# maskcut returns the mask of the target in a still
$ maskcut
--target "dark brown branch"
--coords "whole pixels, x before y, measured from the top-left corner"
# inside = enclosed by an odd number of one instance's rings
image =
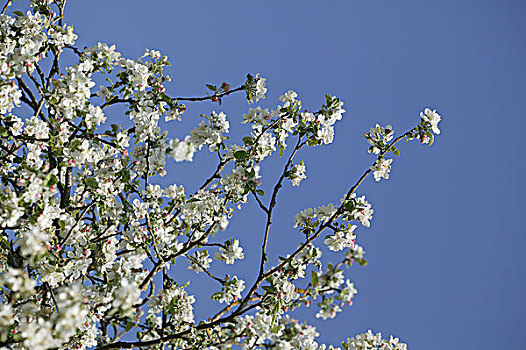
[[[264,270],[265,264],[267,260],[267,252],[266,252],[272,219],[272,212],[276,204],[276,199],[279,191],[282,186],[282,183],[297,151],[303,147],[307,143],[302,141],[303,135],[300,135],[295,147],[288,160],[279,179],[276,183],[273,190],[269,206],[267,212],[267,219],[261,251],[261,257],[258,277],[245,297],[244,297],[236,311],[243,308],[258,288],[263,280]]]
[[[8,0],[3,7],[1,12],[0,15],[4,15],[8,7],[11,6],[12,2],[11,0]]]
[[[208,329],[221,324],[234,321],[236,317],[249,311],[260,305],[258,304],[253,304],[244,309],[239,312],[235,312],[227,317],[222,318],[206,323],[201,324],[181,332],[169,335],[155,339],[146,341],[128,342],[120,341],[108,344],[95,348],[95,350],[122,349],[130,349],[134,348],[147,347],[163,343],[172,340],[178,339],[182,339],[191,333],[193,329],[197,330],[201,330]]]
[[[191,255],[185,254],[185,257],[191,261],[204,271],[207,275],[218,282],[222,285],[224,284],[224,281],[210,273],[208,269],[207,269],[201,264],[193,257]]]
[[[246,86],[245,85],[241,85],[240,87],[227,91],[229,92],[224,92],[220,94],[202,97],[177,97],[173,98],[174,100],[181,101],[186,101],[195,102],[199,101],[212,100],[215,98],[220,98],[224,96],[229,95],[232,93],[239,91],[245,90]]]
[[[267,214],[269,214],[269,209],[263,204],[258,196],[258,194],[253,190],[251,190],[251,192],[256,200],[261,209]]]

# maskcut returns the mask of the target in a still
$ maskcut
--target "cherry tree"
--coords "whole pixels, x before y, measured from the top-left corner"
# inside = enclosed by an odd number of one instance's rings
[[[271,265],[273,253],[268,247],[278,195],[286,181],[297,187],[306,176],[306,164],[295,157],[301,151],[333,142],[335,124],[345,113],[341,99],[326,94],[324,105],[309,110],[293,91],[286,92],[273,110],[252,105],[244,115],[231,119],[249,125],[251,132],[237,141],[228,137],[230,122],[225,112],[212,112],[182,139],[172,138],[160,125],[182,119],[188,104],[207,100],[221,105],[231,94],[244,94],[250,105],[266,97],[266,80],[258,74],[249,74],[237,88],[225,83],[208,85],[201,97],[173,97],[165,90],[170,78],[163,71],[170,61],[158,51],[148,50],[139,59],[127,59],[112,46],[102,43],[83,49],[74,46],[77,36],[64,19],[65,0],[35,0],[27,2],[25,11],[13,11],[10,0],[3,6],[0,18],[0,250],[0,345],[4,349],[102,349],[227,348],[325,349],[333,346],[316,343],[316,329],[289,316],[290,310],[314,304],[319,319],[333,318],[358,293],[345,272],[354,263],[365,264],[364,251],[356,241],[358,226],[369,227],[374,210],[364,195],[357,195],[358,187],[371,173],[376,181],[388,179],[393,160],[387,156],[400,154],[395,145],[405,139],[431,144],[439,131],[440,114],[427,108],[415,118],[416,127],[397,136],[392,126],[377,125],[364,135],[374,160],[359,179],[342,192],[341,201],[303,210],[290,220],[302,243]],[[260,261],[251,281],[232,274],[218,275],[213,265],[233,265],[244,257],[243,242],[229,234],[228,222],[241,212],[248,201],[256,203],[267,220],[261,231]],[[162,188],[156,181],[167,174],[167,163],[189,162],[205,149],[217,155],[217,167],[195,192],[189,193],[178,182]],[[204,319],[195,319],[193,309],[197,299],[188,292],[188,284],[178,280],[173,270],[177,261],[218,286],[208,294],[218,309]],[[397,338],[384,339],[368,330],[340,344],[345,349],[407,349]],[[277,179],[263,179],[259,173],[266,157],[282,158],[282,170]],[[107,109],[114,105],[123,105],[132,127],[122,127]],[[321,264],[322,246],[333,252],[330,263]],[[62,70],[61,58],[67,56],[76,63]],[[263,181],[272,189],[266,193],[262,189]]]

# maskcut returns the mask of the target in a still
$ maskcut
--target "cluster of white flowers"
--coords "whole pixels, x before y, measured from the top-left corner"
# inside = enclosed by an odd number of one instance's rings
[[[441,120],[441,116],[437,113],[436,114],[436,110],[431,110],[427,107],[424,111],[420,113],[420,117],[421,117],[423,121],[425,121],[429,123],[433,132],[436,134],[440,134],[440,129],[438,128],[438,124]]]
[[[373,128],[371,128],[369,133],[363,135],[366,137],[367,141],[371,146],[369,148],[369,153],[379,154],[382,151],[387,147],[389,143],[393,138],[394,134],[394,130],[392,126],[388,125],[384,128],[378,124]]]
[[[420,112],[420,116],[421,122],[412,131],[408,138],[410,140],[415,138],[420,140],[424,144],[432,144],[434,140],[434,135],[440,134],[440,129],[438,128],[438,124],[441,120],[441,116],[434,110],[428,109],[430,108],[425,108],[423,112]]]
[[[221,210],[223,201],[211,192],[203,190],[197,193],[188,200],[180,209],[181,217],[188,226],[192,226],[192,224],[199,224],[203,226],[208,226],[220,221],[223,217]]]
[[[243,248],[239,246],[239,239],[232,239],[225,242],[224,247],[219,248],[219,252],[216,252],[215,256],[216,260],[223,261],[227,264],[233,264],[237,258],[239,260],[244,258]]]
[[[300,323],[297,319],[294,319],[287,315],[282,316],[278,314],[276,323],[273,317],[260,311],[253,315],[249,315],[239,318],[236,325],[236,329],[242,330],[244,336],[248,336],[250,341],[243,343],[242,349],[253,348],[257,346],[263,346],[271,344],[270,346],[283,350],[299,349],[306,350],[325,350],[325,345],[318,344],[314,339],[319,336],[316,328],[304,323]],[[243,337],[237,337],[237,341],[244,340]]]
[[[87,48],[84,52],[87,59],[96,67],[100,67],[106,69],[106,71],[111,72],[114,66],[117,66],[119,61],[121,60],[121,55],[119,52],[115,51],[116,47],[115,45],[108,46],[106,43],[100,43],[100,41],[97,45]],[[112,88],[111,90],[106,87],[101,86],[99,91],[96,94],[103,97],[107,100],[112,97]]]
[[[29,11],[24,15],[19,16],[15,19],[9,16],[4,15],[0,16],[0,31],[2,39],[0,42],[0,74],[2,78],[7,79],[18,77],[26,73],[32,73],[35,69],[35,64],[43,57],[42,50],[47,38],[43,31],[44,19],[39,13],[34,14]]]
[[[218,113],[212,112],[211,116],[204,116],[208,121],[208,125],[203,121],[186,136],[184,140],[174,139],[170,141],[170,150],[169,155],[173,157],[176,162],[187,161],[192,161],[195,153],[197,149],[201,149],[204,144],[212,152],[216,151],[226,138],[225,134],[229,132],[229,123],[226,116],[223,112]]]
[[[391,168],[392,159],[384,159],[383,157],[379,157],[376,161],[374,165],[369,168],[374,172],[373,174],[376,181],[380,181],[382,178],[387,179],[389,179],[389,175]]]
[[[59,347],[69,340],[76,333],[79,328],[85,327],[88,313],[83,304],[84,297],[82,295],[79,287],[75,286],[69,287],[62,287],[56,290],[53,300],[48,302],[56,303],[57,312],[47,317],[43,317],[38,311],[38,306],[30,302],[24,305],[20,313],[24,315],[26,322],[20,322],[18,331],[23,337],[23,343],[26,349],[33,349],[42,350]],[[85,338],[86,342],[90,344],[89,339]]]
[[[19,205],[20,200],[12,190],[9,188],[5,190],[5,194],[4,191],[0,191],[0,228],[12,227],[16,225],[16,224],[20,218],[24,213],[23,209]]]
[[[196,149],[194,145],[191,142],[191,136],[187,135],[184,140],[174,139],[170,141],[170,148],[171,150],[169,154],[176,162],[189,161],[193,161],[193,157]]]
[[[188,269],[192,270],[198,273],[203,271],[203,269],[208,269],[212,260],[213,259],[209,258],[209,254],[207,250],[201,250],[203,251],[196,250],[192,256],[192,259],[189,259],[189,264]]]
[[[73,31],[73,26],[61,28],[59,27],[52,27],[48,30],[49,42],[50,44],[55,46],[58,49],[60,49],[67,45],[73,45],[78,37]]]
[[[312,208],[308,208],[302,211],[295,215],[294,222],[294,228],[298,227],[302,227],[306,228],[310,227],[315,219],[319,220],[322,224],[326,222],[333,217],[333,215],[337,212],[337,208],[331,203],[327,205],[318,207],[313,210]]]
[[[383,339],[381,333],[374,334],[370,329],[365,333],[356,335],[356,337],[347,339],[347,343],[343,343],[344,349],[349,350],[376,350],[374,349],[383,350],[407,350],[407,344],[400,342],[398,338],[393,338],[391,335],[389,340]]]
[[[367,201],[364,195],[357,197],[356,193],[352,193],[350,197],[346,200],[342,199],[342,204],[348,211],[343,218],[347,221],[358,220],[362,225],[366,227],[370,227],[370,221],[372,218],[374,211],[371,204]]]
[[[327,222],[332,216],[336,213],[337,209],[332,203],[330,203],[326,206],[321,206],[317,208],[314,210],[315,214],[315,215],[318,219],[320,221],[323,223]]]
[[[327,237],[324,242],[330,250],[335,251],[340,251],[346,248],[352,247],[354,244],[354,240],[357,238],[353,230],[358,226],[354,225],[349,225],[349,228],[345,230],[336,232],[332,235],[328,236]]]
[[[356,198],[356,207],[352,213],[352,214],[362,225],[366,227],[370,227],[370,221],[374,212],[370,203],[366,201],[365,196],[360,196],[362,197]],[[354,192],[351,198],[355,196]]]
[[[344,102],[341,102],[334,97],[333,98],[332,107],[328,108],[324,113],[317,118],[316,122],[320,124],[321,127],[317,134],[318,138],[322,140],[324,144],[328,144],[332,143],[334,136],[334,125],[336,121],[341,120],[342,114],[346,111],[342,107]]]
[[[286,108],[290,106],[295,107],[301,106],[301,101],[296,100],[297,96],[299,95],[295,92],[291,90],[288,91],[288,92],[278,98],[282,103],[283,101],[283,107]]]
[[[205,117],[208,121],[208,125],[203,121],[194,129],[190,132],[191,138],[191,142],[195,147],[200,149],[205,144],[211,152],[217,150],[218,145],[222,143],[226,138],[223,134],[228,133],[230,126],[225,114],[223,112],[217,113],[213,111],[210,117],[206,116]]]
[[[96,84],[91,79],[90,69],[92,68],[90,64],[84,64],[66,68],[67,74],[62,77],[62,79],[57,79],[53,81],[54,88],[53,91],[52,103],[57,115],[70,121],[76,117],[75,110],[76,107],[85,105],[91,95],[91,88]],[[61,125],[63,133],[66,133],[65,138],[67,138],[71,132],[68,124],[64,121]],[[64,137],[64,136],[60,137],[61,141]]]
[[[232,276],[229,280],[224,281],[222,287],[222,291],[214,293],[211,297],[212,299],[217,301],[220,303],[230,303],[235,300],[241,297],[241,293],[245,288],[244,281],[240,279],[236,276]]]
[[[19,240],[17,242],[20,248],[21,252],[25,255],[32,256],[36,256],[42,254],[46,252],[49,246],[49,238],[48,234],[44,231],[40,229],[37,225],[31,225],[26,229],[21,232]]]
[[[119,60],[118,65],[124,69],[126,82],[129,89],[134,90],[144,91],[148,86],[148,79],[150,75],[148,67],[139,61],[122,58]]]
[[[11,111],[15,106],[20,106],[20,100],[22,93],[18,88],[14,81],[8,83],[4,83],[0,85],[0,114],[4,114]]]
[[[286,264],[283,268],[282,273],[286,276],[292,280],[306,277],[305,271],[308,266],[312,265],[319,269],[321,267],[321,263],[319,259],[321,258],[322,254],[319,248],[315,247],[313,244],[309,244],[302,249],[300,253],[296,258],[291,258],[289,254],[286,259]]]
[[[4,286],[14,293],[30,293],[34,292],[34,287],[36,286],[36,282],[27,275],[23,270],[9,267],[0,277],[0,280],[3,286]]]
[[[276,117],[276,115],[272,115],[272,113],[278,113],[275,111],[269,114],[268,108],[262,109],[259,105],[255,108],[249,108],[248,113],[243,113],[243,119],[242,124],[250,123],[257,124],[265,126],[269,124],[271,119]]]
[[[149,315],[153,316],[166,309],[170,316],[169,321],[171,325],[176,327],[177,330],[183,330],[188,328],[194,321],[193,305],[195,302],[194,296],[188,295],[185,289],[174,284],[169,288],[161,290],[158,296],[153,300],[148,303],[150,308],[148,311]]]
[[[25,134],[29,136],[33,136],[38,139],[44,139],[48,138],[49,132],[49,128],[46,122],[45,122],[41,120],[36,116],[32,116],[29,120],[26,121]]]
[[[287,303],[298,298],[300,294],[296,292],[296,288],[294,284],[285,279],[280,278],[276,278],[274,281],[274,287],[276,288],[277,292],[277,297]]]
[[[303,161],[300,162],[300,163],[293,166],[292,167],[290,171],[289,177],[291,180],[293,186],[299,186],[302,180],[306,178],[306,174],[305,176],[306,169],[305,165]]]
[[[125,278],[122,278],[113,293],[113,299],[112,306],[117,309],[127,314],[133,313],[135,310],[134,305],[138,302],[140,295],[140,290],[134,282],[129,280]]]
[[[257,102],[261,99],[265,99],[267,90],[266,87],[266,78],[262,78],[258,72],[255,77],[249,76],[251,75],[248,76],[249,80],[246,82],[250,85],[247,87],[251,90],[250,93],[248,100],[249,103]]]
[[[260,166],[248,166],[248,167],[238,164],[229,174],[225,174],[220,181],[220,183],[228,193],[230,193],[233,202],[247,202],[248,189],[254,189],[261,184],[260,177],[261,179],[260,170]]]
[[[313,209],[311,208],[307,208],[300,212],[295,215],[293,228],[307,226],[315,219],[315,215]]]
[[[318,305],[321,309],[316,313],[316,317],[324,320],[329,319],[331,319],[335,317],[337,313],[342,311],[341,307],[339,305],[335,304],[333,298],[326,298],[323,300]]]

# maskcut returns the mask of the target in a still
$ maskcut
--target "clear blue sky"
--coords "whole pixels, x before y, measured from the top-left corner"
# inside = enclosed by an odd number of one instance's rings
[[[352,306],[331,321],[321,322],[308,312],[297,315],[319,328],[321,341],[336,344],[347,337],[370,328],[401,337],[413,349],[520,349],[526,341],[525,264],[524,150],[526,81],[526,2],[519,0],[451,0],[229,1],[192,1],[70,0],[66,13],[79,35],[78,46],[91,46],[99,41],[114,43],[127,58],[139,57],[146,48],[162,50],[173,62],[173,82],[167,89],[173,95],[202,95],[205,83],[230,82],[234,87],[242,83],[246,74],[259,72],[268,79],[269,95],[262,105],[274,108],[280,95],[292,88],[310,109],[318,109],[326,92],[341,97],[348,112],[337,125],[335,142],[329,146],[313,149],[298,155],[307,162],[308,178],[300,189],[286,186],[280,197],[276,226],[271,238],[271,247],[277,251],[292,245],[298,233],[291,229],[292,215],[305,207],[335,202],[373,161],[362,134],[377,122],[390,123],[401,133],[417,123],[419,111],[428,106],[437,109],[443,115],[442,133],[431,148],[414,143],[401,145],[401,157],[394,160],[391,180],[378,183],[369,178],[359,190],[374,204],[375,216],[370,229],[358,229],[358,241],[367,249],[368,267],[353,266],[349,273],[359,291]],[[230,229],[246,247],[248,257],[236,270],[243,276],[257,265],[257,248],[261,239],[263,217],[253,205],[248,207],[253,215],[233,220]],[[240,94],[224,101],[223,108],[233,125],[233,139],[247,130],[236,125],[248,107]],[[176,172],[168,181],[194,186],[191,164],[170,168]],[[196,157],[204,179],[215,164],[209,154],[203,153]],[[189,110],[185,117],[191,121],[194,116],[220,107],[205,104]],[[267,189],[271,184],[277,162],[263,163]],[[186,123],[172,125],[171,137],[182,137],[190,126]],[[193,286],[195,294],[202,290],[205,284]],[[205,315],[203,307],[196,314]]]

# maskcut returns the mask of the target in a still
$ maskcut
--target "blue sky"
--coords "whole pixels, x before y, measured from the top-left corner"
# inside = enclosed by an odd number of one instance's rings
[[[366,195],[376,211],[371,228],[357,230],[358,240],[366,249],[369,266],[352,266],[349,274],[359,291],[354,304],[331,321],[317,321],[309,311],[296,314],[319,328],[321,341],[336,344],[347,337],[370,328],[400,337],[414,349],[470,348],[477,349],[518,348],[525,343],[526,304],[523,291],[526,286],[524,196],[524,134],[526,126],[523,104],[526,94],[526,28],[524,21],[526,2],[509,0],[432,0],[248,1],[169,1],[94,0],[69,2],[66,14],[79,36],[78,46],[91,46],[100,41],[114,44],[128,58],[141,56],[145,48],[161,50],[173,63],[168,91],[173,96],[203,95],[205,83],[241,85],[246,74],[259,72],[268,79],[269,94],[261,105],[274,108],[280,95],[291,89],[296,91],[309,109],[318,109],[326,92],[341,97],[348,112],[336,126],[335,143],[306,151],[297,157],[306,161],[308,178],[300,189],[284,186],[269,247],[275,251],[294,246],[299,236],[291,227],[293,214],[304,208],[337,201],[373,161],[362,134],[377,122],[394,125],[395,131],[405,132],[418,122],[418,113],[425,107],[436,108],[442,116],[441,133],[432,148],[413,143],[400,145],[401,157],[394,160],[391,180],[377,183],[370,177],[357,192]],[[235,218],[228,229],[246,246],[247,258],[237,270],[241,276],[257,265],[263,218],[254,205],[249,205],[247,216]],[[248,107],[241,94],[225,100],[222,107],[209,104],[189,106],[185,122],[171,125],[170,137],[183,137],[199,114],[221,109],[229,116],[234,140],[248,131],[237,123]],[[164,180],[195,187],[196,165],[205,179],[215,165],[212,155],[202,152],[193,164],[171,166],[174,175]],[[263,163],[264,186],[271,187],[279,161]],[[196,314],[205,315],[203,306]]]

